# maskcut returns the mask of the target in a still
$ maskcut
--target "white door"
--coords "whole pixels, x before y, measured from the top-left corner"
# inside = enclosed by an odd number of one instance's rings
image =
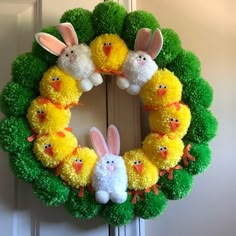
[[[139,227],[144,223],[136,218],[131,224],[125,227],[116,228],[106,225],[102,219],[98,218],[88,221],[80,221],[69,215],[63,207],[55,208],[46,207],[39,201],[33,193],[31,186],[15,179],[8,166],[8,155],[1,150],[0,152],[0,236],[47,236],[55,235],[59,236],[90,235],[133,235],[135,236],[142,235],[143,230]],[[67,10],[80,7],[91,10],[102,0],[72,0],[68,1],[62,0],[20,0],[0,0],[0,72],[1,70],[0,91],[11,78],[11,63],[17,55],[30,51],[34,35],[42,27],[58,24],[61,15]],[[107,124],[112,123],[116,124],[120,132],[121,140],[127,140],[121,143],[121,152],[128,150],[140,144],[139,105],[138,100],[117,89],[111,77],[107,83],[95,88],[88,94],[83,95],[81,102],[84,105],[79,109],[73,109],[72,114],[73,114],[71,124],[73,131],[79,139],[80,144],[90,146],[88,135],[89,129],[93,126],[97,126],[105,135]],[[131,10],[131,1],[119,1],[129,10]],[[0,113],[0,119],[5,117]]]

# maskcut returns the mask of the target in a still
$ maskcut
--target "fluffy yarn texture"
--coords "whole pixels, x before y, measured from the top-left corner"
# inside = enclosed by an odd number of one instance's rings
[[[66,158],[62,163],[59,168],[58,172],[61,178],[67,183],[71,186],[75,188],[83,187],[87,185],[91,184],[91,179],[95,165],[97,160],[97,156],[94,150],[84,147],[77,147],[75,151],[66,157]]]
[[[59,132],[42,135],[39,135],[34,142],[33,147],[33,151],[35,155],[41,162],[44,167],[54,168],[62,162],[77,146],[77,140],[75,136],[70,132],[65,130]]]
[[[103,71],[105,73],[110,73],[114,71],[120,70],[123,64],[128,52],[128,49],[125,43],[118,35],[112,34],[104,34],[102,35],[97,37],[91,42],[90,47],[92,55],[92,59],[96,66],[96,67],[99,71]]]
[[[158,70],[152,77],[142,88],[139,94],[141,98],[143,103],[146,108],[151,110],[153,109],[162,107],[175,102],[179,102],[181,100],[182,90],[182,85],[179,80],[173,73],[166,69],[162,69],[164,70]]]
[[[166,134],[165,136],[161,136],[155,133],[150,133],[150,134],[146,136],[145,140],[143,142],[143,146],[142,148],[149,158],[159,169],[163,170],[167,170],[176,166],[181,159],[183,153],[184,145],[181,139],[179,138],[169,138]]]
[[[65,109],[52,103],[48,100],[45,99],[41,97],[37,97],[39,98],[34,99],[31,104],[28,110],[27,117],[29,123],[33,131],[37,134],[44,134],[56,132],[60,130],[62,130],[68,126],[70,120],[71,114],[69,109]]]
[[[63,107],[67,107],[73,105],[78,104],[79,99],[82,93],[79,88],[78,81],[61,70],[56,66],[53,66],[45,72],[40,82],[40,88],[39,88],[41,96],[46,98],[50,100],[55,103],[60,103]]]
[[[149,160],[147,155],[140,149],[135,149],[137,150],[132,150],[124,154],[124,158],[127,170],[128,178],[128,188],[131,190],[143,190],[148,188],[154,185],[158,180],[159,171],[158,170],[156,166]]]

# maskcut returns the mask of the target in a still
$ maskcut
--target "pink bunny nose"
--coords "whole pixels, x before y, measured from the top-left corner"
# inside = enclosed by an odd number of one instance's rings
[[[108,165],[107,168],[109,171],[113,171],[114,170],[114,166],[112,165]]]
[[[76,60],[76,56],[74,55],[70,55],[69,60],[71,61],[69,62],[74,62]]]

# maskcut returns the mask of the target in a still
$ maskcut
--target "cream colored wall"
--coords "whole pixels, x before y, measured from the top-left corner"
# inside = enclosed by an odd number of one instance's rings
[[[236,111],[235,113],[236,101],[235,91],[236,83],[236,19],[235,15],[236,1],[232,0],[199,0],[195,1],[183,0],[137,0],[137,8],[153,13],[158,19],[163,28],[172,28],[177,32],[182,41],[183,47],[196,53],[200,60],[202,65],[202,75],[214,87],[214,101],[211,109],[215,114],[219,122],[219,130],[218,135],[211,143],[213,154],[212,164],[210,168],[206,173],[196,177],[192,192],[187,198],[180,201],[170,202],[167,210],[158,221],[146,221],[146,235],[176,236],[223,236],[221,235],[230,236],[236,235],[235,213],[236,209],[235,198],[236,191],[235,170],[234,172],[235,154],[234,150],[235,142],[235,123]]]

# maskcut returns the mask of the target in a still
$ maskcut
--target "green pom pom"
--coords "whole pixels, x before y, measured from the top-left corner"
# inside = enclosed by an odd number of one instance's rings
[[[172,62],[182,50],[181,46],[181,42],[178,36],[174,30],[170,29],[162,29],[163,41],[163,45],[162,49],[159,54],[155,60],[155,61],[159,67],[159,68],[163,68],[166,67],[167,64]]]
[[[92,15],[93,23],[94,30],[96,35],[99,35],[107,33],[116,34],[120,35],[122,31],[124,22],[124,19],[127,13],[126,9],[124,7],[117,3],[110,1],[109,1],[98,4],[93,11]]]
[[[167,69],[175,73],[176,76],[180,79],[181,83],[187,83],[194,79],[199,78],[200,76],[201,67],[200,62],[196,55],[192,52],[184,50],[182,50],[175,59],[174,61],[167,65]]]
[[[69,194],[69,190],[70,192],[69,186],[64,185],[62,181],[59,178],[47,171],[46,171],[41,174],[40,178],[36,179],[35,183],[33,184],[33,188],[34,192],[37,196],[45,205],[50,206],[58,206],[63,204],[67,201]]]
[[[32,91],[23,87],[20,85],[11,81],[5,87],[2,92],[0,96],[0,102],[1,110],[5,115],[10,116],[19,116],[24,115],[27,111],[27,109],[29,106],[34,97],[34,95]]]
[[[145,11],[139,10],[138,10],[127,14],[127,15],[125,19],[124,27],[122,35],[122,37],[125,41],[129,49],[133,50],[134,48],[134,46],[136,35],[139,29],[144,28],[150,28],[153,32],[156,28],[160,28],[160,26],[157,20],[152,14]]]
[[[182,99],[190,108],[194,108],[199,106],[200,105],[204,107],[205,108],[209,108],[212,102],[213,98],[213,90],[207,81],[201,78],[199,78],[194,80],[193,80],[190,82],[184,84],[184,87],[182,95]]]
[[[10,154],[9,163],[10,166],[13,172],[17,177],[25,182],[27,182],[29,183],[33,181],[40,176],[42,170],[43,170],[42,166],[36,159],[32,151],[30,150],[25,150],[24,154],[20,153]]]
[[[47,68],[46,64],[42,60],[30,53],[24,53],[26,54],[19,55],[14,61],[12,65],[12,80],[17,83],[24,87],[37,90],[38,84],[42,77],[44,72]]]
[[[83,197],[79,197],[78,195],[78,191],[79,190],[75,189],[71,191],[67,202],[66,203],[66,207],[71,214],[77,218],[88,219],[90,219],[98,215],[99,211],[100,211],[102,206],[98,203],[95,201],[95,197],[85,188],[84,191],[84,195]]]
[[[167,201],[168,201],[166,197],[161,190],[158,190],[158,195],[151,191],[150,193],[144,193],[144,201],[140,200],[134,205],[135,207],[135,215],[144,219],[148,219],[156,217],[162,214],[166,208],[167,206]]]
[[[101,213],[106,222],[112,225],[117,226],[123,225],[128,223],[133,219],[134,215],[134,206],[131,201],[131,196],[128,196],[126,201],[125,202],[120,204],[114,203],[110,201],[108,204],[104,205],[104,207],[102,213]]]
[[[62,16],[60,20],[60,23],[70,22],[73,26],[77,34],[77,36],[80,44],[81,43],[86,43],[88,44],[94,37],[94,32],[92,24],[92,16],[91,12],[85,9],[80,8],[76,8],[76,9],[69,10],[65,12]]]
[[[27,122],[26,119],[13,117],[9,117],[0,121],[0,145],[2,149],[8,152],[19,153],[23,152],[26,149],[30,148],[32,145],[32,143],[28,142],[27,139],[31,134],[31,132]]]
[[[190,141],[198,143],[204,143],[208,142],[216,136],[218,124],[216,119],[213,115],[212,112],[200,106],[198,108],[194,109],[191,110],[192,118],[190,126],[187,133],[184,139],[188,139]]]
[[[32,53],[47,63],[48,67],[56,64],[57,58],[58,57],[54,55],[49,52],[39,45],[35,39],[32,45]],[[41,29],[40,32],[44,32],[49,34],[57,38],[61,41],[64,42],[60,33],[58,29],[54,26],[49,26],[49,27]]]
[[[211,151],[209,145],[206,143],[199,144],[187,141],[186,139],[184,142],[186,145],[190,144],[191,146],[189,153],[189,154],[195,158],[195,161],[188,161],[188,165],[185,165],[183,161],[180,163],[187,171],[193,175],[196,175],[202,173],[207,170],[211,162]]]
[[[159,179],[158,184],[162,185],[161,186],[161,189],[168,199],[173,200],[181,199],[181,198],[185,197],[190,193],[192,186],[193,182],[193,178],[191,174],[185,170],[183,169],[179,170],[174,170],[173,175],[173,179],[170,180],[168,177],[168,174],[166,174]]]

